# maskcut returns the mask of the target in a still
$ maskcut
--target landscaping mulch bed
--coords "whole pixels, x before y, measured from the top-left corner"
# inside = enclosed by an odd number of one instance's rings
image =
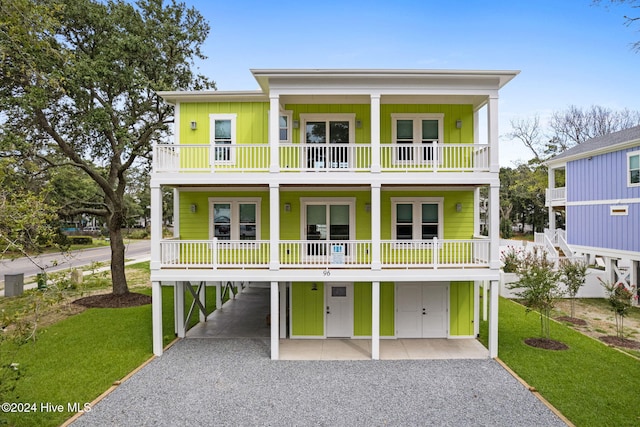
[[[152,300],[151,296],[137,293],[130,292],[123,295],[103,294],[89,296],[75,300],[73,303],[87,308],[119,308],[134,307],[144,305],[151,304]]]
[[[585,320],[568,316],[561,316],[554,319],[558,321],[570,323],[577,326],[585,326],[588,324]]]
[[[549,350],[568,350],[569,347],[565,344],[561,342],[552,339],[542,338],[528,338],[524,340],[527,345],[538,348]]]
[[[626,338],[622,338],[615,336],[600,336],[599,339],[605,343],[612,346],[621,347],[625,348],[632,349],[640,350],[640,342],[632,340]]]

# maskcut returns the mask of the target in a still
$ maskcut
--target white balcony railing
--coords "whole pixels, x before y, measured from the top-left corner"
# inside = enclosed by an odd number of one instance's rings
[[[555,188],[548,188],[545,190],[546,202],[546,206],[551,206],[559,204],[564,204],[566,201],[566,187],[559,187]]]
[[[237,144],[212,146],[208,144],[159,144],[153,147],[153,172],[266,172],[270,169],[271,153],[269,144]],[[449,171],[467,172],[480,171],[488,171],[490,166],[489,153],[490,147],[485,144],[446,144],[435,144],[408,145],[400,144],[382,144],[380,148],[380,166],[383,171],[426,172]],[[278,148],[279,162],[279,170],[284,172],[328,171],[333,172],[356,171],[370,171],[372,164],[372,150],[370,144],[280,144]]]
[[[171,239],[160,241],[161,268],[176,268],[245,269],[252,268],[269,269],[270,253],[269,241],[186,240]],[[489,267],[489,239],[467,240],[433,240],[429,241],[395,241],[387,240],[380,243],[382,268],[446,268]],[[278,245],[280,268],[318,269],[323,268],[370,268],[372,264],[372,241],[328,241],[306,240],[304,241],[280,241]]]

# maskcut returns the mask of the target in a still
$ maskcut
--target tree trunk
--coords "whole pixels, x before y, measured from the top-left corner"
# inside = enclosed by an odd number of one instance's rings
[[[111,253],[111,271],[113,294],[116,295],[123,295],[129,293],[125,272],[125,247],[121,227],[121,221],[115,217],[118,215],[112,215],[109,221],[109,230]]]

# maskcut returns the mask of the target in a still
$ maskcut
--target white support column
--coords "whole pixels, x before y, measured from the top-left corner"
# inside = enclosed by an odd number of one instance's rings
[[[269,223],[270,230],[270,270],[279,270],[279,250],[280,228],[280,216],[279,185],[276,183],[270,183],[270,225]]]
[[[371,146],[371,172],[376,173],[382,172],[381,171],[380,134],[380,98],[381,98],[380,94],[371,94]]]
[[[372,332],[371,351],[371,355],[373,360],[380,360],[380,283],[381,282],[377,281],[372,283]]]
[[[185,297],[184,298],[185,290],[185,283],[182,281],[176,281],[176,290],[174,303],[175,303],[174,311],[177,322],[177,337],[182,338],[186,337],[185,317],[184,305]]]
[[[371,232],[372,242],[371,251],[372,270],[381,270],[381,193],[381,187],[380,183],[375,183],[371,185]]]
[[[198,297],[200,302],[202,306],[206,308],[206,282],[204,282],[202,286],[199,289]],[[206,320],[206,313],[201,310],[197,310],[199,311],[199,321],[201,322],[205,322]]]
[[[278,282],[271,282],[270,293],[270,301],[271,309],[270,313],[271,323],[271,328],[270,332],[271,338],[271,360],[279,360],[279,291],[279,286]]]
[[[638,291],[638,286],[640,286],[640,260],[632,260],[630,268],[630,284],[636,286],[634,290],[636,297],[633,302],[634,305],[638,306],[638,300],[637,296],[639,296]]]
[[[158,185],[152,185],[150,190],[151,208],[150,215],[151,213],[151,226],[150,235],[151,239],[150,256],[150,270],[159,270],[161,263],[161,249],[160,245],[162,238],[162,196],[161,187]]]
[[[482,284],[483,292],[483,321],[487,321],[488,317],[488,285],[487,281],[483,281],[483,286]]]
[[[474,327],[474,336],[477,337],[479,333],[480,319],[480,281],[476,280],[474,283],[474,321],[473,319]]]
[[[497,93],[490,96],[487,108],[488,120],[487,126],[488,128],[488,142],[490,146],[490,172],[499,173],[499,142],[498,111],[498,98]]]
[[[279,160],[279,129],[280,103],[279,96],[276,94],[270,94],[270,103],[269,126],[270,163],[270,173],[278,173],[280,169]]]
[[[176,187],[173,191],[173,238],[180,238],[180,217],[179,213],[180,207],[180,191]]]
[[[498,357],[498,295],[499,281],[491,281],[490,289],[489,325],[488,332],[488,343],[489,355],[492,359]]]
[[[555,214],[554,209],[551,202],[552,197],[551,196],[552,191],[555,187],[555,170],[550,167],[548,169],[548,187],[545,194],[546,200],[548,204],[548,217],[549,229],[551,233],[555,234],[556,225],[555,222]]]
[[[152,284],[152,341],[153,353],[157,356],[161,356],[163,352],[163,341],[162,318],[162,291],[161,282],[155,280]]]
[[[216,310],[222,307],[222,282],[218,282],[216,285],[216,306],[215,304]]]
[[[474,236],[479,236],[481,231],[480,228],[480,207],[481,203],[480,192],[480,187],[476,187],[474,191]]]
[[[491,185],[489,191],[489,221],[488,228],[490,239],[490,268],[497,270],[500,268],[500,255],[499,251],[500,237],[500,223],[499,200],[499,184],[495,185]]]
[[[284,282],[280,282],[279,287],[279,296],[280,302],[279,300],[280,307],[279,311],[280,313],[279,326],[280,324],[279,337],[282,338],[286,338],[286,319],[287,313],[286,308],[287,304],[286,297],[286,290],[287,284]]]

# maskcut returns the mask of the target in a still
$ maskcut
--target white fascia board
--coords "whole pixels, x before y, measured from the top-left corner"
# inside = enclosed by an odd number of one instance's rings
[[[269,102],[268,96],[261,91],[161,91],[156,93],[170,104],[174,104],[178,102],[205,102],[209,101],[216,102]]]
[[[543,163],[549,167],[566,165],[568,162],[587,158],[619,151],[630,148],[639,147],[640,140],[633,140],[600,148],[570,156],[563,157],[557,160],[551,159]]]

